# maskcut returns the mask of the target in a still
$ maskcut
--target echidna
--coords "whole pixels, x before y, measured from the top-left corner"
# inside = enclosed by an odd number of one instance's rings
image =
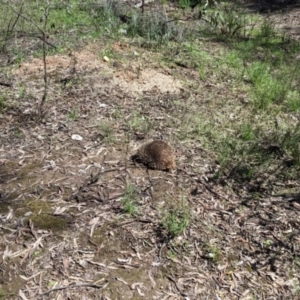
[[[131,158],[138,162],[142,163],[152,169],[156,169],[169,171],[175,168],[176,166],[175,160],[175,156],[172,149],[166,142],[160,140],[156,140],[149,143],[143,145],[138,149],[136,154]]]

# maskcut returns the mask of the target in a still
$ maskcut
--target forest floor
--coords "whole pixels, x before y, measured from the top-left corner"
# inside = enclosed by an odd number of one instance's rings
[[[223,167],[221,158],[227,159],[225,151],[209,146],[219,137],[227,138],[224,134],[236,134],[229,123],[241,128],[245,119],[259,124],[262,120],[248,115],[252,101],[247,81],[239,85],[229,74],[232,70],[223,63],[215,64],[226,57],[231,46],[218,38],[199,38],[201,50],[187,46],[153,48],[139,45],[126,38],[89,39],[77,47],[64,48],[61,52],[51,53],[46,57],[48,88],[43,117],[39,117],[36,113],[44,93],[44,62],[41,55],[27,57],[15,63],[15,56],[3,54],[0,61],[5,65],[0,81],[13,83],[9,87],[0,86],[3,101],[0,116],[0,230],[0,299],[242,299],[298,299],[300,290],[299,231],[300,188],[297,176],[281,177],[290,161],[278,155],[275,164],[267,168],[259,167],[258,175],[250,178],[238,164],[239,158],[232,158],[230,167]],[[176,155],[177,169],[173,172],[151,170],[132,162],[131,157],[142,143],[154,139],[163,139],[171,145]],[[299,39],[299,7],[293,7],[285,12],[271,11],[267,17],[278,30],[284,30],[290,41]],[[9,47],[35,47],[30,38],[17,36]],[[283,113],[279,117],[283,123],[296,122],[293,114]],[[263,145],[266,151],[282,151],[277,144]],[[299,61],[299,52],[294,54],[294,62]],[[178,8],[170,7],[172,14]]]

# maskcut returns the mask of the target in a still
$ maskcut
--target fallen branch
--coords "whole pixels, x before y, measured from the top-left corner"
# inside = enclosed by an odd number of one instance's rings
[[[0,82],[0,84],[1,86],[12,87],[12,84],[3,82]]]
[[[56,50],[57,48],[57,46],[46,40],[43,40],[43,37],[38,35],[35,33],[31,33],[18,30],[14,31],[15,36],[14,34],[13,39],[25,37],[30,38],[39,39],[44,42],[49,46]],[[4,31],[0,31],[0,35],[5,34]],[[48,36],[45,37],[48,38]],[[11,29],[10,32],[12,31]],[[8,41],[8,38],[7,39]]]
[[[39,294],[39,296],[43,296],[55,291],[62,290],[70,288],[85,287],[89,287],[99,289],[105,288],[108,283],[108,280],[106,280],[102,285],[92,284],[74,284],[66,286],[63,286],[51,289],[43,293]]]

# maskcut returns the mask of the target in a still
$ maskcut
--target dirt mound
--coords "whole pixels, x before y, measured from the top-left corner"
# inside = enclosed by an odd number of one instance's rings
[[[104,76],[108,78],[108,83],[112,89],[115,87],[121,88],[125,92],[135,96],[154,89],[162,93],[178,93],[182,87],[181,83],[172,76],[168,74],[163,74],[167,71],[150,68],[141,68],[138,63],[134,61],[130,66],[123,67],[121,63],[111,61],[107,62],[103,60],[103,57],[90,50],[85,49],[78,52],[70,52],[69,54],[48,56],[46,59],[47,69],[50,78],[62,78],[66,76],[71,72],[86,73],[98,73],[98,76]],[[43,77],[43,60],[38,58],[33,58],[31,61],[23,62],[18,69],[14,71],[14,75],[23,81],[25,77],[35,78],[35,79]],[[114,45],[116,50],[121,49],[120,45]],[[95,74],[94,81],[96,83],[97,74]]]

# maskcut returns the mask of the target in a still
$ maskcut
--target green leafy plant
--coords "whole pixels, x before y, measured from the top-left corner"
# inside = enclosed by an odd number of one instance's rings
[[[263,242],[263,243],[265,247],[270,247],[272,245],[272,241],[268,239]]]
[[[138,208],[139,194],[136,189],[135,186],[130,183],[127,183],[125,193],[121,202],[125,213],[131,215],[136,215],[138,212]]]
[[[0,111],[7,105],[5,104],[8,98],[8,97],[7,93],[3,92],[2,94],[1,92],[0,99]]]
[[[17,138],[22,138],[24,134],[23,133],[19,128],[15,128],[13,131],[14,136]]]
[[[23,98],[26,94],[26,88],[23,86],[19,88],[19,96],[18,94],[19,98]]]
[[[292,158],[293,163],[297,166],[299,166],[300,164],[300,149],[299,145],[300,133],[300,122],[298,122],[296,126],[293,128],[289,128],[283,136],[282,138],[281,145],[282,147]]]
[[[76,110],[73,110],[73,111],[69,113],[68,118],[75,121],[78,119],[78,115]]]
[[[271,74],[270,66],[266,64],[258,61],[252,64],[249,69],[248,72],[250,79],[253,84],[252,92],[253,98],[253,104],[256,109],[266,109],[273,103],[279,103],[283,102],[288,91],[289,85],[284,78],[280,79]]]
[[[114,130],[113,126],[110,122],[108,123],[104,123],[100,125],[99,126],[100,133],[102,137],[103,142],[109,144],[113,143],[114,139]]]
[[[242,124],[241,129],[241,136],[244,141],[250,141],[254,139],[255,137],[254,131],[253,130],[251,124],[247,123],[243,123],[245,124]]]
[[[258,35],[262,37],[266,40],[270,40],[268,39],[275,37],[277,34],[274,28],[274,24],[273,26],[268,20],[264,19],[262,25],[260,26],[260,30]]]
[[[212,245],[209,247],[209,251],[208,256],[215,262],[219,262],[221,259],[221,253],[220,249],[215,246],[216,245]]]
[[[300,110],[300,91],[294,90],[290,91],[288,91],[286,98],[286,102],[287,110],[292,112],[296,112]]]
[[[169,236],[173,238],[177,236],[181,233],[187,228],[190,223],[191,219],[191,214],[186,202],[182,196],[181,202],[176,205],[171,205],[164,211],[162,221],[162,226],[166,231]]]
[[[178,5],[179,3],[179,7],[184,8],[189,8],[192,3],[190,2],[195,2],[195,0],[194,1],[192,0],[193,1],[189,0],[179,0]]]
[[[176,21],[174,19],[173,21],[169,20],[167,15],[161,11],[154,13],[149,12],[143,14],[136,12],[132,13],[131,20],[127,27],[127,34],[132,37],[139,37],[143,38],[148,45],[154,44],[155,46],[165,44],[172,40],[176,40],[181,41],[183,37],[182,35],[183,29],[178,26]]]
[[[130,119],[128,121],[129,128],[134,131],[145,129],[147,128],[147,121],[145,117],[138,112],[133,112]]]
[[[249,22],[245,14],[240,12],[237,12],[232,5],[226,4],[221,7],[208,13],[207,12],[208,23],[214,31],[219,34],[224,35],[232,36],[240,34],[243,30],[244,36]]]

